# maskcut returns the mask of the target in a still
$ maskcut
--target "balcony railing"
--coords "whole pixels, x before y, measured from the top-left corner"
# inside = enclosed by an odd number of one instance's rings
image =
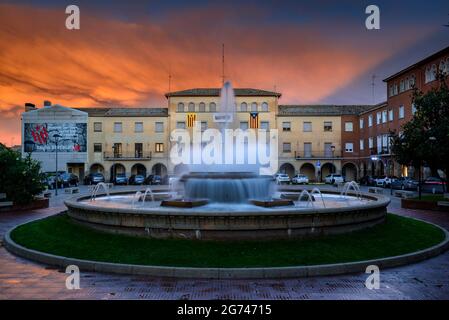
[[[389,155],[391,153],[388,147],[383,147],[378,150],[377,148],[370,148],[370,155]]]
[[[143,152],[137,151],[135,152],[104,152],[104,159],[107,160],[137,160],[141,159],[146,160],[151,160],[152,156],[152,152]]]
[[[333,151],[335,152],[329,151],[295,151],[295,159],[299,160],[302,159],[335,159],[343,157],[341,151]]]

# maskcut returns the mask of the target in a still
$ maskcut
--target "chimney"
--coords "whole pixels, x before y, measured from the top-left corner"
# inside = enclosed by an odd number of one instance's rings
[[[51,101],[45,100],[44,103],[44,108],[47,108],[52,106]]]
[[[30,111],[35,110],[37,109],[33,103],[25,103],[25,112],[26,112]]]

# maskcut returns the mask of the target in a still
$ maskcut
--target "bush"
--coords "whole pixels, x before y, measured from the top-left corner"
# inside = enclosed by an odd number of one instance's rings
[[[27,204],[33,201],[35,196],[43,191],[45,188],[43,181],[44,175],[41,171],[41,167],[39,162],[31,158],[31,154],[29,154],[24,158],[22,158],[20,153],[12,150],[0,144],[0,192],[5,193],[8,200],[13,201],[14,204]]]

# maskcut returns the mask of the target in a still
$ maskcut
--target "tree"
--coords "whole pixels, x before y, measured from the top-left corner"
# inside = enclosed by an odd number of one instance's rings
[[[392,132],[392,152],[399,164],[410,165],[418,169],[423,165],[427,165],[431,170],[433,176],[438,176],[437,169],[442,169],[445,173],[447,178],[449,171],[449,91],[447,83],[447,75],[439,73],[437,77],[439,84],[425,94],[416,88],[413,89],[412,102],[415,105],[416,111],[412,119],[402,127],[402,134]]]
[[[35,196],[40,193],[45,189],[43,182],[44,175],[41,171],[41,167],[39,162],[31,158],[31,154],[27,154],[26,158],[22,158],[20,153],[12,150],[0,143],[0,192],[5,193],[7,198],[17,204],[26,204],[32,202]]]

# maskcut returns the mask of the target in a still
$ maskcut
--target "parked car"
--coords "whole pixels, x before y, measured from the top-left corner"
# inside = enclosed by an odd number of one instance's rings
[[[121,174],[116,174],[116,176],[114,177],[112,182],[116,185],[127,185],[128,181],[128,179],[124,173],[119,173]]]
[[[103,174],[99,173],[89,173],[84,179],[84,184],[86,185],[90,185],[97,184],[101,182],[105,182],[105,178],[104,178]]]
[[[140,185],[144,184],[145,180],[145,177],[142,175],[131,175],[128,182],[131,185]]]
[[[361,185],[374,186],[375,184],[375,179],[377,178],[376,176],[366,175],[360,179],[360,183]]]
[[[290,184],[291,180],[288,174],[280,173],[282,174],[277,174],[275,178],[276,184],[281,185],[279,184],[287,183],[285,184]]]
[[[55,189],[56,187],[60,188],[63,186],[63,182],[61,178],[61,174],[62,175],[66,172],[64,171],[63,171],[56,172],[47,172],[46,175],[46,180],[48,188],[49,189]],[[57,184],[56,182],[57,180]]]
[[[307,176],[303,174],[296,174],[292,179],[292,184],[308,184],[309,182],[309,180]]]
[[[343,183],[344,181],[344,177],[340,174],[330,174],[325,177],[325,183],[328,184],[332,184]]]
[[[423,192],[436,193],[442,193],[447,192],[447,186],[446,182],[442,179],[438,177],[428,177],[422,184],[422,190]]]
[[[382,177],[377,177],[375,180],[375,185],[379,187],[390,187],[392,180],[397,179],[397,177],[396,177],[380,176]]]
[[[392,180],[391,186],[393,189],[410,190],[417,190],[418,185],[418,181],[408,177],[400,177]]]
[[[78,186],[79,182],[79,177],[72,173],[63,172],[65,173],[60,174],[59,177],[61,181],[63,187]]]
[[[145,180],[145,184],[152,185],[158,185],[162,184],[162,179],[160,175],[156,175],[150,174]]]

